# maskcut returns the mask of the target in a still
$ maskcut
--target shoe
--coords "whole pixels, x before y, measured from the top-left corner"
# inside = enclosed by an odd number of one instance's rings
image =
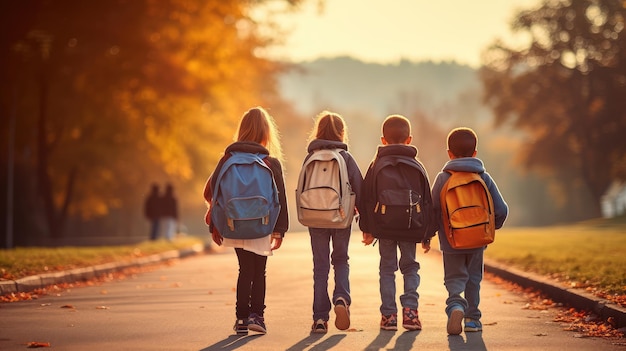
[[[404,308],[403,309],[403,327],[408,330],[421,330],[422,328],[421,323],[418,316],[418,311],[419,310],[406,307]]]
[[[335,303],[334,311],[336,315],[335,324],[336,328],[340,330],[347,330],[350,325],[350,317],[349,306],[346,301],[343,297],[338,297]]]
[[[324,334],[327,333],[328,329],[328,327],[327,322],[321,319],[318,319],[317,321],[313,323],[311,330],[312,333]]]
[[[393,331],[397,330],[397,316],[396,314],[392,314],[387,316],[383,315],[382,315],[380,327],[383,330],[393,330]]]
[[[264,317],[259,315],[255,313],[251,313],[251,314],[248,320],[248,329],[252,331],[259,332],[264,334],[267,332],[266,327],[264,321]]]
[[[456,308],[451,311],[448,318],[447,327],[447,333],[450,335],[457,335],[461,334],[462,330],[462,326],[461,324],[463,320],[464,316],[464,311],[460,309]]]
[[[465,332],[475,332],[482,331],[482,323],[478,320],[473,319],[469,318],[465,318],[465,324],[464,328]]]
[[[233,329],[236,333],[238,335],[247,335],[248,333],[248,321],[244,319],[237,319],[233,327]]]

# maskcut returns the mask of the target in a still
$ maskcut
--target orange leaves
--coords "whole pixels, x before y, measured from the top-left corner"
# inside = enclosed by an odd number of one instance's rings
[[[561,323],[563,330],[576,332],[575,337],[579,338],[590,337],[617,338],[625,337],[622,331],[615,329],[615,321],[611,318],[604,320],[589,312],[585,311],[581,311],[574,308],[565,309],[560,303],[556,303],[552,300],[546,297],[539,291],[529,288],[525,288],[488,273],[485,273],[485,279],[489,280],[513,292],[524,296],[528,300],[522,309],[541,311],[552,310],[556,310],[557,314],[552,322]],[[534,336],[548,336],[544,332]]]
[[[620,331],[615,329],[611,324],[611,319],[604,321],[594,315],[584,311],[579,311],[573,308],[569,309],[558,313],[554,320],[556,322],[560,322],[562,325],[564,330],[576,332],[575,337],[581,338],[584,337],[592,337],[619,338],[624,337],[624,334]]]
[[[5,294],[0,296],[0,302],[13,302],[33,300],[38,299],[40,295],[45,294],[44,289],[37,289],[31,292],[22,292]]]

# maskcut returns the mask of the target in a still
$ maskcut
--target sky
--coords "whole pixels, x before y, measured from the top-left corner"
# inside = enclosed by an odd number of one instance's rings
[[[521,35],[513,35],[510,25],[516,11],[536,7],[542,0],[333,0],[307,0],[297,13],[279,17],[279,22],[288,33],[284,47],[269,52],[269,57],[293,62],[310,61],[322,57],[351,56],[366,62],[386,63],[396,63],[403,59],[414,61],[455,61],[475,68],[480,66],[480,53],[498,37],[507,43],[518,46],[528,39]]]

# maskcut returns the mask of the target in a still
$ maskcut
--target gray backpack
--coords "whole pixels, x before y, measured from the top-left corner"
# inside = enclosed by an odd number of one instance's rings
[[[300,172],[296,192],[296,203],[299,222],[307,227],[320,228],[346,228],[350,226],[355,213],[355,207],[356,195],[352,190],[348,175],[347,165],[341,153],[341,149],[320,149],[313,152],[310,157],[306,159]]]

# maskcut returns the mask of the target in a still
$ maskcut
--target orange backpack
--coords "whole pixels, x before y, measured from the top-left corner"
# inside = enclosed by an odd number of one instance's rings
[[[468,249],[481,247],[493,242],[495,238],[495,217],[492,197],[488,190],[486,185],[478,173],[447,171],[452,174],[444,185],[440,194],[441,206],[445,235],[453,249]]]

